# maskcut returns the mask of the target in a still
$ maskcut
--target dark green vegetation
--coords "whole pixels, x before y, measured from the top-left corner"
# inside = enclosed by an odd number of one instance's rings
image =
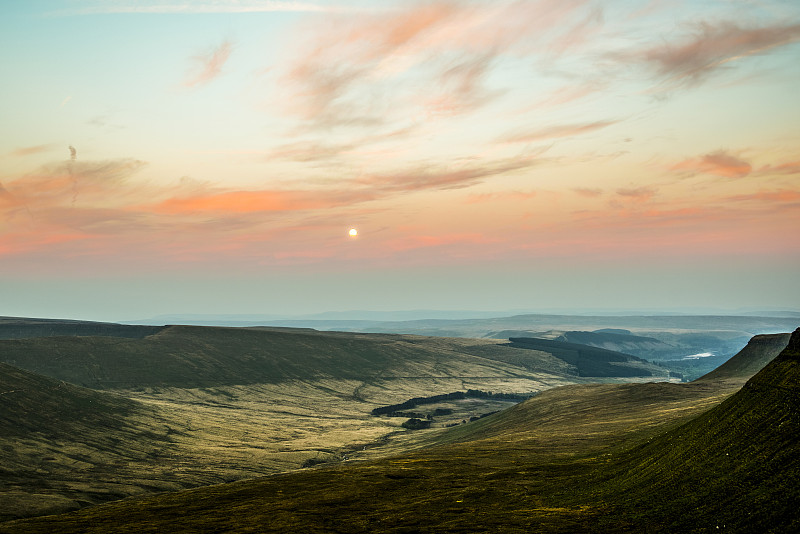
[[[0,317],[0,339],[12,339],[59,336],[109,336],[125,338],[140,338],[157,333],[164,327],[157,326],[131,325],[70,320],[36,319],[8,317]]]
[[[586,377],[601,377],[624,376],[630,377],[643,376],[653,376],[651,365],[643,359],[618,352],[563,341],[532,338],[509,338],[511,347],[542,351],[547,352],[575,367],[579,376]],[[664,372],[658,370],[659,375]]]
[[[798,477],[800,473],[800,328],[782,353],[748,381],[748,373],[765,354],[764,344],[752,343],[735,356],[722,375],[687,384],[662,383],[577,385],[552,389],[500,413],[443,431],[426,430],[431,447],[384,459],[313,469],[266,478],[110,503],[67,514],[2,524],[0,532],[483,532],[788,532],[800,529]],[[780,340],[771,339],[765,344],[774,347]]]
[[[497,393],[481,391],[481,390],[468,389],[467,391],[461,391],[424,397],[416,397],[403,402],[391,405],[383,406],[376,408],[371,411],[371,415],[390,415],[395,414],[402,410],[408,410],[419,406],[438,403],[443,401],[467,399],[468,398],[497,398],[507,400],[524,400],[532,396],[531,394],[524,395],[509,393]],[[446,415],[441,412],[437,415]]]

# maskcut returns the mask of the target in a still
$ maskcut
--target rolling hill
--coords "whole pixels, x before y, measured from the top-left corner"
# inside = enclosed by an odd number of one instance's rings
[[[21,516],[60,512],[141,492],[124,472],[131,464],[150,465],[150,470],[143,469],[137,475],[136,486],[159,490],[177,489],[185,486],[160,481],[156,475],[159,454],[170,444],[169,428],[162,423],[152,407],[120,396],[94,391],[35,374],[0,363],[0,509],[0,520]],[[102,477],[103,470],[115,475]]]
[[[48,326],[42,337],[21,337],[36,331],[14,330],[17,338],[0,340],[2,367],[0,453],[3,469],[0,479],[0,499],[7,503],[0,515],[5,518],[51,513],[146,492],[179,489],[270,474],[298,468],[309,462],[338,462],[358,445],[361,455],[379,456],[411,446],[401,427],[404,417],[372,417],[372,409],[412,398],[472,389],[508,393],[532,393],[560,385],[584,381],[569,364],[544,352],[507,347],[496,341],[327,332],[278,328],[153,327],[148,335],[143,327],[31,319],[21,323]],[[509,406],[519,400],[483,398],[457,404],[451,417],[433,426],[464,420]],[[105,335],[75,335],[95,332],[100,327]]]
[[[674,384],[577,385],[553,389],[498,414],[438,433],[435,446],[375,461],[353,463],[192,490],[111,503],[68,514],[1,524],[0,532],[252,532],[524,532],[592,532],[693,531],[786,532],[798,529],[800,518],[795,505],[800,495],[796,482],[800,465],[797,437],[800,433],[800,328],[783,351],[739,389],[723,379]],[[736,376],[741,377],[758,350],[741,355]]]
[[[0,359],[9,364],[78,385],[95,388],[204,387],[239,384],[278,383],[284,381],[328,378],[362,380],[416,377],[494,376],[509,377],[534,371],[562,375],[571,375],[569,368],[561,361],[544,352],[526,351],[500,346],[497,341],[461,340],[382,334],[354,334],[296,329],[169,326],[143,338],[137,339],[102,336],[52,337],[0,340]]]
[[[696,381],[719,380],[746,380],[760,371],[775,357],[776,351],[780,351],[788,345],[791,334],[785,333],[783,334],[767,334],[754,336],[740,352],[716,369],[701,377]]]
[[[533,338],[513,338],[509,339],[509,346],[517,348],[547,352],[574,367],[578,375],[584,377],[607,377],[618,376],[637,377],[664,376],[664,370],[638,357],[614,351],[581,344],[567,342],[559,339],[553,340]]]

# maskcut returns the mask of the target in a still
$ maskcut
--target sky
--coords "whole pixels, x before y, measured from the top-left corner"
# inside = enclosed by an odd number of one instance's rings
[[[546,0],[514,1],[22,0],[0,2],[0,315],[130,321],[162,314],[298,314],[340,310],[747,309],[800,307],[800,4],[795,0]]]

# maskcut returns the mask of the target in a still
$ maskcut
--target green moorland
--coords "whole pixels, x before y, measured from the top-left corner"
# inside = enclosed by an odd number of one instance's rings
[[[783,351],[742,386],[751,360],[747,346],[723,375],[687,384],[576,385],[552,389],[498,414],[446,430],[426,431],[437,445],[387,458],[320,468],[154,496],[127,499],[70,513],[0,524],[2,533],[67,532],[638,532],[790,532],[799,530],[800,468],[800,328]]]
[[[410,416],[375,417],[371,410],[413,398],[473,389],[501,393],[530,393],[581,381],[574,366],[545,352],[510,348],[495,340],[473,340],[259,328],[165,327],[143,336],[142,326],[129,331],[120,325],[102,324],[104,336],[54,336],[50,334],[86,330],[95,335],[97,324],[42,322],[49,336],[0,340],[0,390],[0,520],[60,512],[133,495],[194,487],[284,472],[307,465],[340,462],[346,457],[373,458],[421,446],[420,440],[448,427],[518,403],[503,397],[471,398],[424,407],[424,416],[439,411],[426,432],[407,432],[403,425]],[[7,328],[8,335],[29,335],[30,321]],[[665,372],[655,365],[643,374]]]
[[[6,363],[75,384],[96,389],[166,387],[195,388],[319,379],[362,380],[411,377],[492,376],[510,378],[532,372],[563,375],[573,374],[567,364],[543,352],[518,350],[502,346],[498,340],[466,340],[383,334],[361,334],[273,328],[238,328],[171,326],[141,339],[82,336],[0,340],[0,359]],[[665,370],[652,364],[648,369],[654,377],[666,376]]]

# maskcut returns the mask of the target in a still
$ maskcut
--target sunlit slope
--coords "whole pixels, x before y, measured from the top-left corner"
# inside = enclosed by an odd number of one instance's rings
[[[676,424],[682,420],[698,414],[717,404],[735,392],[787,346],[791,333],[755,336],[743,349],[717,371],[693,382],[680,384],[659,382],[644,383],[568,385],[544,391],[537,396],[493,416],[453,429],[441,436],[433,436],[427,441],[427,445],[497,439],[514,440],[528,440],[541,450],[552,450],[553,444],[566,445],[576,442],[583,444],[599,440],[606,444],[624,442],[631,432]]]
[[[273,383],[290,380],[311,380],[325,378],[369,380],[397,377],[480,376],[511,377],[532,372],[574,375],[573,371],[564,362],[545,353],[499,346],[494,340],[464,340],[381,334],[338,333],[296,329],[236,328],[173,326],[141,339],[128,339],[108,337],[53,337],[32,339],[0,340],[0,358],[10,364],[79,385],[96,388],[126,388],[155,386],[206,387],[236,384]]]
[[[798,437],[800,433],[800,330],[786,349],[741,389],[720,404],[686,421],[686,410],[673,411],[669,406],[689,399],[687,391],[712,393],[722,380],[683,385],[654,384],[635,396],[630,385],[554,389],[508,412],[476,422],[484,428],[478,438],[374,462],[316,470],[105,505],[76,513],[0,526],[1,532],[252,532],[477,532],[677,532],[696,531],[787,532],[798,530]],[[572,402],[559,396],[570,389],[581,399]],[[546,434],[560,429],[567,437],[546,440]],[[610,434],[603,431],[604,424],[617,428]],[[548,426],[538,435],[532,425]]]
[[[82,503],[101,502],[135,493],[120,476],[108,476],[109,472],[119,471],[114,466],[126,466],[134,461],[142,465],[155,463],[159,451],[167,444],[169,428],[157,422],[154,410],[140,403],[114,395],[94,391],[35,374],[0,363],[0,503],[0,519],[46,512],[52,513],[79,507]],[[165,489],[180,487],[146,480],[150,477],[143,469],[137,485]],[[92,480],[91,472],[103,472],[107,475],[104,481]]]

